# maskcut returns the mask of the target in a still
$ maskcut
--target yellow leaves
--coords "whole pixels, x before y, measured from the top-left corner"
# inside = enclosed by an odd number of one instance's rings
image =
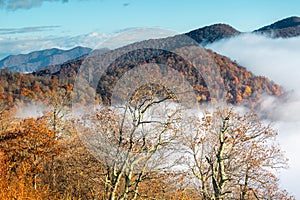
[[[66,91],[68,92],[72,92],[73,90],[74,85],[70,83],[71,84],[66,85]]]
[[[39,176],[41,174],[45,172],[45,164],[52,154],[55,149],[53,146],[55,133],[48,128],[47,122],[44,118],[19,120],[12,118],[8,128],[4,130],[0,133],[0,162],[1,166],[0,171],[1,174],[0,179],[0,199],[40,199],[51,198],[47,193],[47,186],[40,183]],[[46,194],[47,198],[42,196]],[[5,161],[5,165],[1,164]]]
[[[49,129],[47,123],[44,118],[40,118],[36,119],[30,118],[21,121],[18,126],[14,126],[9,129],[1,134],[2,139],[7,138],[1,141],[0,142],[0,149],[3,149],[7,162],[13,164],[14,162],[14,168],[18,169],[18,168],[26,166],[30,168],[28,171],[37,173],[41,169],[40,166],[47,158],[54,149],[53,149],[55,133]]]
[[[36,98],[36,94],[32,91],[24,87],[22,88],[20,93],[22,97],[27,97],[31,99],[35,99]]]
[[[245,98],[249,97],[252,93],[252,90],[250,86],[246,86],[244,90],[243,97]]]
[[[238,103],[242,102],[243,99],[241,95],[239,94],[236,95],[236,101],[235,99],[236,103]]]

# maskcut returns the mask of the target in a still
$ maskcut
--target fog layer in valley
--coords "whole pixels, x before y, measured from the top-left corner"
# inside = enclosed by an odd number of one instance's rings
[[[299,198],[300,194],[297,183],[300,176],[299,167],[300,169],[300,163],[298,153],[299,149],[300,133],[299,129],[300,125],[300,81],[299,77],[300,71],[300,61],[299,57],[300,53],[300,37],[298,37],[287,39],[272,39],[262,35],[250,34],[242,34],[242,35],[229,39],[219,41],[208,46],[208,48],[213,50],[230,58],[237,61],[241,65],[246,67],[257,75],[265,76],[284,87],[289,93],[284,101],[279,101],[272,97],[265,97],[263,104],[264,113],[272,122],[272,126],[279,131],[279,141],[288,158],[290,159],[289,164],[290,168],[282,173],[280,177],[283,187],[293,193]]]

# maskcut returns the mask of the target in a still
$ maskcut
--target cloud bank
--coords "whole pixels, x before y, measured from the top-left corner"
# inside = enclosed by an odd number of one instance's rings
[[[121,30],[117,32],[109,34],[103,34],[96,32],[94,32],[87,34],[75,36],[39,36],[28,35],[14,36],[13,38],[11,33],[30,32],[37,31],[37,32],[51,29],[58,28],[58,26],[44,26],[40,27],[33,27],[9,29],[0,29],[0,60],[9,55],[13,55],[52,48],[67,49],[73,48],[78,46],[88,47],[93,49],[100,48],[105,48],[114,49],[131,43],[148,39],[160,38],[169,36],[177,34],[173,31],[157,28],[133,28]],[[4,34],[11,31],[10,35],[6,35]]]
[[[236,61],[243,66],[245,66],[257,75],[263,75],[282,85],[288,90],[295,89],[300,89],[300,80],[298,77],[300,73],[300,37],[296,37],[288,39],[274,39],[266,37],[262,35],[250,34],[242,34],[242,35],[229,39],[220,41],[207,46],[207,47]]]
[[[0,37],[0,60],[9,55],[14,55],[22,53],[28,53],[34,51],[42,50],[51,48],[68,49],[78,46],[94,48],[111,36],[108,34],[102,34],[95,32],[89,34],[74,36],[64,36],[60,37],[54,36],[30,36],[8,37]]]
[[[60,2],[65,3],[69,1],[67,0],[0,0],[0,8],[13,11],[20,9],[30,9],[34,7],[38,7],[42,5],[45,2]]]
[[[36,32],[49,31],[55,29],[60,28],[60,26],[33,26],[35,27],[30,27],[14,28],[0,28],[0,35],[16,34],[21,33],[31,33]]]
[[[263,75],[282,85],[287,91],[291,91],[286,101],[281,101],[273,97],[265,97],[262,103],[264,114],[267,118],[266,120],[272,121],[272,125],[279,133],[279,142],[286,153],[286,156],[290,159],[289,163],[290,167],[289,169],[281,173],[281,181],[283,188],[287,188],[288,191],[296,195],[297,198],[300,198],[300,193],[298,187],[298,181],[300,178],[300,162],[298,152],[299,152],[300,138],[300,77],[300,37],[285,39],[272,39],[262,35],[250,34],[243,34],[239,36],[214,43],[207,47],[236,61],[241,65],[246,67],[257,75]]]

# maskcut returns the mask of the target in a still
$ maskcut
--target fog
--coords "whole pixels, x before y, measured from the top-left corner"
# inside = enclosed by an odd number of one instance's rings
[[[257,75],[263,75],[275,81],[289,90],[294,89],[294,90],[298,89],[300,92],[300,80],[298,77],[300,70],[300,61],[299,57],[300,53],[300,37],[296,37],[288,39],[274,39],[266,37],[262,35],[250,34],[244,34],[230,39],[218,41],[206,47],[237,61],[240,64],[253,72]]]
[[[238,63],[254,73],[254,74],[266,76],[275,82],[283,86],[285,90],[289,92],[285,101],[280,101],[272,97],[264,97],[263,102],[262,101],[264,114],[267,118],[265,120],[270,121],[273,128],[279,131],[279,143],[289,159],[289,169],[283,170],[280,176],[282,187],[286,189],[300,199],[300,192],[298,188],[298,181],[300,177],[300,162],[298,154],[300,141],[300,77],[300,61],[299,57],[300,53],[300,37],[285,39],[272,39],[262,35],[250,34],[242,34],[242,35],[229,39],[219,41],[206,47],[239,62]]]
[[[39,102],[30,102],[32,103],[21,104],[17,104],[16,107],[16,111],[15,116],[18,118],[24,119],[29,118],[37,118],[43,116],[44,112],[49,110],[45,105]]]

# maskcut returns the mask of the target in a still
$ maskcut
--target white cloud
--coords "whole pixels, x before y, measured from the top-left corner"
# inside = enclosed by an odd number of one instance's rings
[[[63,36],[64,37],[44,36],[34,36],[12,37],[0,37],[0,59],[6,56],[14,54],[27,53],[34,51],[47,49],[52,48],[69,49],[77,46],[81,46],[93,48],[97,46],[110,36],[106,34],[92,33],[91,34],[81,35],[73,37]]]
[[[300,53],[300,37],[298,37],[287,39],[272,39],[262,35],[250,34],[242,34],[242,35],[229,39],[220,41],[207,46],[209,48],[217,52],[229,57],[234,60],[237,60],[239,64],[248,68],[256,74],[265,76],[284,86],[289,90],[294,89],[300,89],[300,79],[298,78],[300,70],[300,61],[299,57]]]
[[[299,147],[300,135],[299,133],[300,121],[296,122],[278,122],[273,126],[281,132],[281,134],[279,134],[279,141],[289,159],[289,162],[290,166],[287,170],[283,170],[280,176],[281,184],[282,182],[283,187],[288,189],[290,192],[295,194],[297,198],[296,197],[297,200],[300,196],[298,184],[297,185],[300,175],[300,170],[299,172],[300,167],[299,156]]]
[[[35,27],[30,27],[14,28],[0,28],[0,35],[19,34],[17,33],[31,33],[36,32],[47,31],[55,29],[61,27],[59,26],[33,26]]]
[[[287,39],[272,39],[261,35],[249,34],[242,34],[242,35],[232,38],[224,40],[208,45],[209,48],[219,53],[229,57],[256,74],[265,76],[284,86],[287,91],[295,91],[289,95],[287,99],[283,101],[270,96],[263,99],[262,106],[265,116],[268,116],[272,123],[273,127],[279,131],[279,141],[288,158],[289,158],[290,169],[283,171],[280,177],[283,188],[286,188],[290,192],[295,194],[297,198],[300,198],[300,193],[298,189],[298,181],[300,178],[299,168],[300,170],[300,162],[298,153],[300,142],[300,79],[300,37],[296,37]]]
[[[152,27],[154,28],[143,28],[135,27],[133,28],[129,28],[121,30],[120,30],[113,35],[103,43],[98,46],[98,48],[106,48],[113,49],[121,47],[132,43],[146,40],[151,39],[166,38],[164,37],[172,36],[176,34],[176,32],[169,30],[158,28]]]
[[[69,1],[67,0],[0,0],[0,8],[4,8],[8,10],[12,10],[12,11],[20,9],[29,9],[34,7],[38,7],[42,5],[43,3],[47,1],[50,2],[55,2],[53,1],[61,2],[65,3]]]
[[[132,29],[121,30],[116,33],[108,34],[101,34],[97,32],[93,32],[88,34],[75,36],[64,36],[60,37],[54,36],[14,36],[16,37],[8,36],[4,36],[0,37],[0,59],[2,59],[6,56],[14,54],[27,53],[34,51],[47,49],[51,48],[68,49],[78,46],[88,47],[93,49],[100,48],[107,48],[112,49],[120,47],[131,43],[148,39],[152,39],[165,37],[175,35],[175,31],[166,30],[158,28],[130,28]],[[1,35],[1,29],[0,32]]]

